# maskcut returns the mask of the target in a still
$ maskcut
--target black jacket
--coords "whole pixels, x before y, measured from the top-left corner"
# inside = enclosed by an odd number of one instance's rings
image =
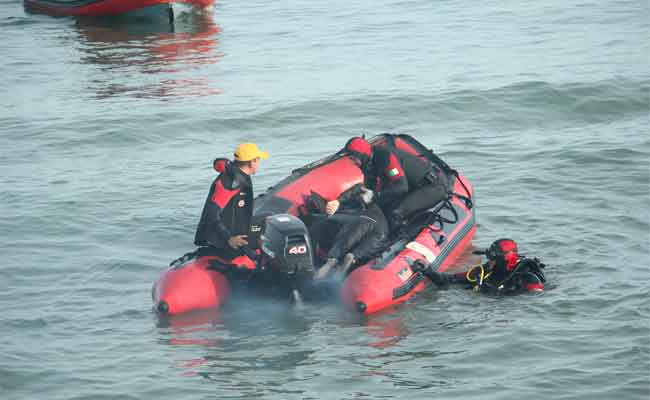
[[[230,165],[224,172],[219,175],[211,185],[196,232],[194,244],[198,246],[210,246],[218,248],[229,248],[228,243],[229,238],[236,235],[249,235],[253,207],[253,190],[251,178],[234,165]]]
[[[379,195],[378,201],[384,206],[394,203],[400,200],[410,192],[423,185],[429,183],[435,183],[434,178],[443,173],[426,159],[407,152],[400,149],[390,149],[382,147],[373,148],[372,171],[375,177],[374,188]]]

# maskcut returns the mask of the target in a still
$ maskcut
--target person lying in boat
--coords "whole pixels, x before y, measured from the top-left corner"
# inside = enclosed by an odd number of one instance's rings
[[[253,187],[251,178],[258,170],[261,160],[269,157],[268,153],[262,151],[253,143],[241,143],[234,152],[234,161],[230,162],[225,159],[215,159],[215,168],[221,172],[211,185],[196,232],[194,242],[196,246],[213,248],[220,257],[228,262],[242,255],[245,259],[239,263],[252,264],[256,254],[249,245],[248,240],[253,208]]]
[[[359,164],[364,173],[366,185],[375,191],[377,202],[389,219],[391,230],[396,231],[405,224],[409,217],[418,212],[432,207],[442,200],[448,197],[448,178],[444,172],[430,161],[402,150],[388,146],[373,146],[362,137],[354,137],[347,142],[344,148]],[[328,207],[336,208],[336,201],[328,203]]]
[[[317,272],[315,276],[316,281],[325,279],[334,268],[340,281],[344,279],[354,266],[367,260],[374,255],[381,251],[388,236],[389,230],[388,223],[381,209],[373,200],[373,192],[362,185],[356,185],[342,194],[335,202],[326,204],[324,200],[320,200],[320,211],[329,216],[313,224],[311,230],[312,240],[316,245],[318,249],[329,249],[326,256],[326,261]]]
[[[452,284],[460,284],[472,288],[476,291],[487,292],[499,294],[512,294],[524,292],[540,292],[544,290],[545,277],[542,269],[546,266],[536,258],[528,258],[519,254],[516,242],[510,239],[499,239],[492,243],[487,250],[474,253],[486,255],[487,261],[483,264],[476,266],[465,272],[454,274],[446,274],[433,271],[424,271],[426,275],[439,287],[446,287]]]

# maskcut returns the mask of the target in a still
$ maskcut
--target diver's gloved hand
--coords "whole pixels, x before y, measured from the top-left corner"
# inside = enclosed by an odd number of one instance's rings
[[[449,279],[443,274],[436,271],[430,270],[426,270],[425,274],[434,284],[440,287],[447,287],[449,284]]]
[[[370,204],[373,200],[375,196],[374,192],[362,185],[360,194],[362,201],[366,204]]]

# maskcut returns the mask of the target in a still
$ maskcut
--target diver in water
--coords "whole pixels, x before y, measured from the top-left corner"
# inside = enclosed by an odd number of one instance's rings
[[[255,251],[253,249],[256,244],[249,244],[248,239],[250,229],[253,207],[253,187],[251,178],[258,170],[261,160],[269,157],[268,153],[261,151],[254,143],[241,143],[234,152],[234,161],[230,162],[224,158],[215,160],[215,168],[221,172],[211,185],[197,229],[194,242],[196,246],[212,250],[223,259],[229,261],[236,259],[238,264],[254,266]]]
[[[478,265],[465,272],[454,274],[448,274],[427,270],[423,271],[438,287],[447,287],[451,284],[460,284],[472,288],[476,291],[498,294],[514,294],[524,292],[540,292],[544,290],[545,277],[542,269],[546,266],[536,258],[528,258],[519,254],[516,242],[510,239],[499,239],[492,243],[490,247],[484,251],[475,252],[475,254],[486,254],[487,260],[484,264]]]
[[[344,148],[359,165],[363,172],[366,186],[375,191],[376,201],[389,219],[391,230],[396,231],[405,224],[409,217],[420,211],[430,208],[442,200],[448,197],[449,192],[447,175],[440,167],[424,157],[420,157],[389,145],[383,146],[373,146],[362,137],[354,137],[347,142]],[[327,207],[336,207],[336,203],[330,202]]]
[[[388,223],[380,207],[373,200],[375,194],[364,186],[359,184],[344,192],[337,200],[327,203],[320,199],[320,211],[329,216],[313,225],[311,230],[312,238],[317,245],[319,249],[328,248],[325,264],[317,272],[315,277],[318,281],[326,278],[332,269],[336,269],[339,280],[344,279],[354,266],[366,261],[382,249],[389,233]]]

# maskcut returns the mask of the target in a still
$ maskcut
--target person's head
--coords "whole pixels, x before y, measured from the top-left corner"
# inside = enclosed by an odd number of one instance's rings
[[[249,175],[252,175],[256,173],[261,159],[265,159],[269,157],[268,153],[260,150],[254,143],[241,143],[236,149],[234,153],[234,165],[238,167],[243,172]]]
[[[346,144],[344,148],[350,155],[354,159],[359,163],[362,167],[367,165],[370,160],[372,156],[372,147],[370,143],[361,137],[352,137]]]
[[[490,247],[486,250],[486,255],[491,264],[492,264],[498,269],[506,271],[510,271],[515,268],[520,258],[517,245],[515,241],[511,239],[498,239],[492,243]]]

